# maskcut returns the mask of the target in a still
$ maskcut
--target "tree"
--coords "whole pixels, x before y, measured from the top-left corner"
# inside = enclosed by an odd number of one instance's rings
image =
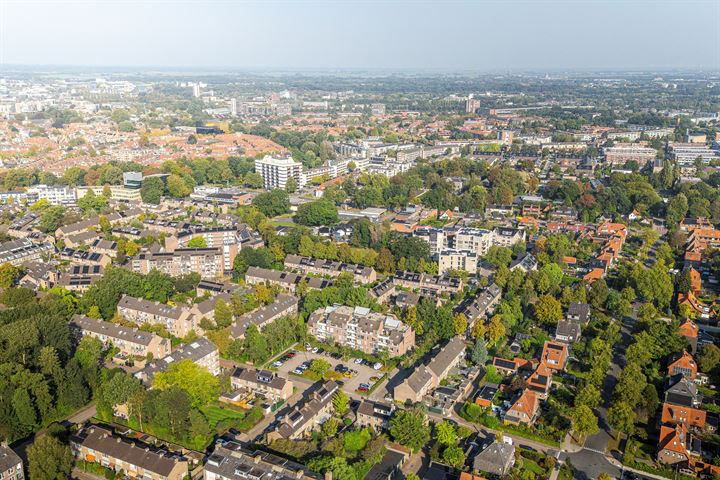
[[[289,193],[293,193],[297,190],[298,186],[297,180],[293,177],[291,177],[287,180],[285,190]]]
[[[485,258],[490,263],[496,267],[504,266],[507,267],[512,260],[512,250],[506,247],[491,246]]]
[[[204,367],[197,364],[190,360],[182,360],[182,361],[171,363],[166,372],[161,372],[156,375],[152,386],[160,390],[164,390],[176,387],[186,392],[190,397],[192,404],[195,408],[206,405],[217,398],[219,394],[219,386],[218,379]]]
[[[9,263],[3,263],[0,267],[0,288],[6,289],[14,286],[15,282],[19,279],[20,274],[20,270],[16,267]]]
[[[165,185],[161,177],[147,177],[142,180],[141,190],[140,191],[143,202],[153,204],[159,204],[165,190]]]
[[[488,358],[488,354],[485,342],[479,337],[475,342],[472,349],[471,354],[471,361],[476,365],[483,365],[487,362]]]
[[[397,409],[391,419],[389,431],[394,440],[415,452],[420,450],[430,440],[430,429],[427,423],[425,413],[419,410],[403,410]]]
[[[455,331],[457,335],[461,335],[465,333],[467,326],[468,322],[466,316],[461,312],[454,316],[454,325]]]
[[[188,248],[207,248],[208,246],[207,242],[203,236],[194,236],[188,243]]]
[[[435,427],[435,437],[437,442],[441,445],[449,446],[450,445],[455,445],[457,441],[457,434],[454,425],[446,421],[438,423]]]
[[[69,447],[50,434],[39,434],[27,450],[29,469],[28,467],[29,478],[33,480],[61,480],[69,478],[72,469],[73,461],[73,456]]]
[[[333,407],[337,415],[343,416],[348,411],[348,407],[349,403],[347,395],[345,394],[343,390],[338,390],[338,391],[333,399]]]
[[[549,325],[554,325],[558,323],[558,321],[562,319],[562,308],[560,302],[552,296],[548,295],[540,296],[534,306],[535,317],[542,323]]]
[[[65,208],[58,205],[47,207],[47,209],[42,213],[40,220],[39,229],[45,233],[53,233],[63,225],[63,221],[65,214]]]
[[[607,414],[610,425],[616,430],[627,433],[629,436],[634,432],[634,424],[636,415],[631,406],[621,400],[613,404],[608,410]]]
[[[713,344],[707,344],[701,348],[699,359],[699,364],[700,368],[703,373],[709,374],[715,370],[720,362],[720,348]]]
[[[230,326],[232,322],[233,318],[233,313],[229,305],[222,299],[218,299],[215,304],[214,311],[214,317],[215,323],[218,328],[224,328]]]
[[[680,193],[670,198],[666,211],[666,219],[668,224],[673,225],[677,224],[684,218],[688,211],[688,199],[686,195],[682,193]]]
[[[323,378],[325,374],[329,371],[331,366],[329,362],[321,358],[317,358],[312,361],[309,370],[317,375],[318,377]]]
[[[326,199],[322,199],[314,202],[305,203],[299,206],[295,216],[295,220],[298,224],[311,226],[332,225],[338,222],[338,212],[334,203]]]
[[[594,385],[590,383],[586,383],[578,392],[575,399],[575,406],[586,406],[592,409],[597,407],[601,401],[601,395],[599,389]]]
[[[180,198],[187,197],[192,191],[182,176],[175,174],[171,174],[167,179],[167,190],[169,195],[176,198]]]
[[[582,438],[597,433],[599,430],[597,417],[588,405],[579,405],[572,410],[571,417],[574,431]]]
[[[290,205],[288,193],[280,189],[274,189],[270,191],[261,193],[254,197],[251,204],[267,217],[274,217],[291,212],[290,211]]]
[[[446,448],[443,453],[443,460],[449,465],[453,467],[458,468],[462,467],[465,463],[465,455],[461,447],[455,445],[451,445]]]
[[[487,326],[487,335],[488,341],[492,344],[497,343],[501,338],[505,336],[506,332],[506,328],[500,315],[494,315]]]

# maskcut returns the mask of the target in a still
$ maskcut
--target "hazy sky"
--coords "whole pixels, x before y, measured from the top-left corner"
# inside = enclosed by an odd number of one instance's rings
[[[202,67],[342,69],[355,68],[473,70],[505,70],[699,68],[720,70],[720,0],[433,0],[334,0],[256,0],[0,0],[0,64]]]

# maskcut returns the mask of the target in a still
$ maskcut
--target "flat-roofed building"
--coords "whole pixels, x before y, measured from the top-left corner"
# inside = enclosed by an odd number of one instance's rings
[[[80,336],[90,336],[98,339],[106,345],[110,343],[125,355],[131,355],[147,357],[149,353],[154,358],[162,358],[170,354],[171,350],[170,339],[161,337],[153,333],[140,330],[134,327],[127,327],[117,324],[76,314],[72,317],[71,326]]]
[[[180,248],[170,252],[160,252],[154,253],[148,252],[142,253],[132,259],[130,263],[132,270],[139,273],[147,274],[154,269],[175,277],[194,273],[198,274],[203,278],[214,278],[225,274],[225,263],[222,248]]]
[[[370,311],[370,309],[363,307],[338,306],[334,305],[319,309],[312,313],[308,319],[307,324],[309,333],[322,341],[328,341],[347,346],[368,354],[375,354],[384,350],[392,357],[402,355],[415,346],[415,333],[410,327],[393,316]]]
[[[288,182],[291,178],[295,180],[298,187],[302,187],[305,182],[305,175],[303,175],[303,166],[301,163],[294,161],[292,157],[288,156],[283,158],[278,158],[267,155],[265,157],[255,160],[255,172],[259,174],[263,179],[263,184],[264,188],[269,190],[277,188],[285,190]]]
[[[337,261],[320,259],[290,254],[285,259],[285,266],[290,269],[299,271],[306,274],[311,273],[336,277],[346,272],[352,274],[355,282],[365,284],[374,282],[377,278],[377,274],[374,268],[355,264],[349,264]]]
[[[477,253],[470,251],[461,251],[448,249],[440,252],[438,259],[438,274],[443,275],[452,270],[469,272],[471,274],[475,274],[477,271],[478,259]]]

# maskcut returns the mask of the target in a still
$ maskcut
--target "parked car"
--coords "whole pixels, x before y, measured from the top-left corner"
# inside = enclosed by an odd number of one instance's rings
[[[361,364],[363,363],[363,359],[357,358],[355,360],[354,358],[354,363],[357,364]]]
[[[311,352],[312,353],[318,353],[319,349],[318,347],[314,347],[310,350]]]
[[[377,362],[373,365],[373,369],[376,370],[380,370],[382,368],[383,364],[381,362]]]
[[[276,368],[280,368],[278,367],[282,366],[282,362],[280,361],[276,361],[272,363],[272,367]]]

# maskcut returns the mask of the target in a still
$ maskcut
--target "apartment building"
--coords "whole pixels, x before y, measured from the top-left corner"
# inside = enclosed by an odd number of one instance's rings
[[[303,187],[305,180],[303,173],[303,165],[295,161],[289,156],[282,158],[277,158],[266,154],[264,158],[255,160],[255,172],[259,174],[263,179],[264,188],[269,190],[277,188],[285,190],[289,178],[295,179],[298,187]]]
[[[163,358],[171,353],[171,344],[170,339],[161,337],[153,333],[140,330],[134,327],[127,327],[117,324],[76,314],[71,319],[71,327],[78,337],[89,336],[98,339],[106,345],[110,344],[119,349],[120,353],[130,356],[141,356],[146,358],[149,354],[153,358]]]
[[[125,319],[138,325],[147,324],[163,326],[166,330],[174,336],[180,338],[184,337],[191,331],[197,330],[199,320],[191,314],[190,310],[177,306],[172,306],[139,298],[123,295],[120,300],[117,306],[117,312]]]
[[[24,480],[24,476],[23,463],[19,456],[5,444],[0,444],[0,480]]]
[[[73,188],[65,186],[51,186],[40,184],[31,187],[27,189],[28,200],[29,204],[39,200],[45,200],[54,205],[73,206],[76,202],[76,194]]]
[[[321,275],[327,275],[335,277],[347,272],[353,275],[355,282],[363,284],[371,283],[377,280],[377,274],[374,268],[360,265],[343,263],[338,261],[318,259],[315,258],[289,254],[285,259],[285,264],[286,268],[299,271],[306,274],[311,273]]]
[[[255,397],[259,396],[264,398],[268,401],[274,403],[287,400],[293,394],[293,385],[291,381],[268,370],[259,370],[252,368],[236,368],[230,378],[232,388],[236,391],[243,390],[251,394]]]
[[[216,248],[221,250],[223,255],[223,268],[226,272],[231,270],[233,265],[234,259],[241,249],[244,241],[248,240],[248,235],[255,232],[249,232],[245,229],[239,229],[233,226],[214,226],[210,227],[200,226],[193,226],[180,230],[176,234],[166,238],[165,249],[170,252],[174,251],[179,248],[183,249],[187,249],[189,243],[193,238],[200,237],[204,239],[208,248]]]
[[[434,389],[440,386],[440,382],[449,374],[452,369],[458,365],[464,358],[466,346],[464,340],[460,337],[454,337],[443,346],[439,350],[433,357],[427,365],[422,365],[415,369],[412,374],[401,383],[394,388],[393,397],[395,401],[404,403],[406,402],[415,403],[419,402]]]
[[[317,277],[310,277],[290,272],[285,272],[257,267],[250,267],[245,274],[245,281],[247,285],[267,284],[274,285],[284,288],[293,293],[301,282],[305,282],[308,288],[313,289],[323,289],[332,285],[333,281]]]
[[[364,307],[352,307],[335,305],[316,310],[310,316],[307,322],[308,332],[320,340],[345,345],[368,354],[375,354],[383,350],[387,351],[391,357],[402,355],[415,346],[415,332],[407,325],[392,315],[386,315],[374,312]]]
[[[116,472],[122,472],[127,476],[134,479],[151,480],[183,480],[188,474],[188,462],[178,454],[171,455],[166,451],[156,449],[148,444],[136,443],[115,435],[108,429],[94,425],[83,427],[70,438],[71,447],[77,459],[99,464]]]
[[[672,159],[676,160],[681,167],[686,166],[694,166],[696,159],[700,158],[703,164],[707,165],[714,160],[720,160],[720,151],[709,147],[702,143],[687,143],[669,142],[668,147]]]
[[[646,146],[642,144],[628,143],[617,143],[612,147],[607,147],[603,149],[606,163],[613,165],[623,165],[630,161],[636,161],[641,167],[647,163],[653,161],[656,157],[657,153],[655,149]]]
[[[197,273],[203,278],[212,278],[222,276],[226,271],[226,266],[224,252],[219,248],[179,248],[171,252],[144,252],[133,258],[130,263],[131,269],[136,272],[146,274],[155,269],[172,276],[180,276],[192,273]]]
[[[48,256],[56,250],[51,243],[33,243],[30,239],[24,238],[23,239],[11,240],[0,244],[0,263],[10,263],[11,265],[18,266],[27,261],[42,261],[43,257]]]
[[[267,452],[247,450],[245,446],[235,442],[230,442],[221,445],[217,443],[213,452],[206,460],[203,471],[203,480],[288,480],[292,479],[299,480],[325,480],[325,476],[310,471],[303,465]]]
[[[310,434],[315,427],[323,424],[326,420],[332,416],[333,407],[332,401],[339,388],[338,384],[333,381],[327,381],[296,404],[294,408],[282,418],[280,423],[275,430],[267,434],[267,440],[271,441],[275,439],[285,439],[292,440],[302,438]]]
[[[278,294],[271,304],[261,307],[255,310],[244,314],[235,321],[230,327],[230,337],[234,339],[239,339],[244,338],[246,330],[250,325],[254,325],[260,330],[264,329],[267,325],[282,317],[296,315],[298,311],[298,299],[292,295],[282,294]]]
[[[473,275],[477,272],[478,260],[478,256],[475,252],[448,249],[440,252],[438,258],[438,274],[443,275],[452,270],[459,270],[468,272]]]
[[[149,363],[141,370],[134,375],[139,379],[147,386],[152,385],[153,380],[158,373],[167,371],[171,364],[187,360],[206,368],[211,374],[216,376],[220,374],[219,353],[218,347],[205,337],[200,337],[189,344],[182,345],[169,355]]]
[[[499,227],[493,230],[468,227],[456,228],[450,227],[442,229],[418,229],[414,234],[428,242],[431,248],[431,254],[436,255],[447,249],[472,252],[481,257],[487,254],[491,246],[510,247],[519,242],[525,240],[525,231],[518,229]]]
[[[414,272],[400,271],[396,271],[392,278],[394,284],[411,289],[420,289],[421,292],[431,294],[456,293],[462,289],[463,283],[461,279],[444,275],[431,275]]]

